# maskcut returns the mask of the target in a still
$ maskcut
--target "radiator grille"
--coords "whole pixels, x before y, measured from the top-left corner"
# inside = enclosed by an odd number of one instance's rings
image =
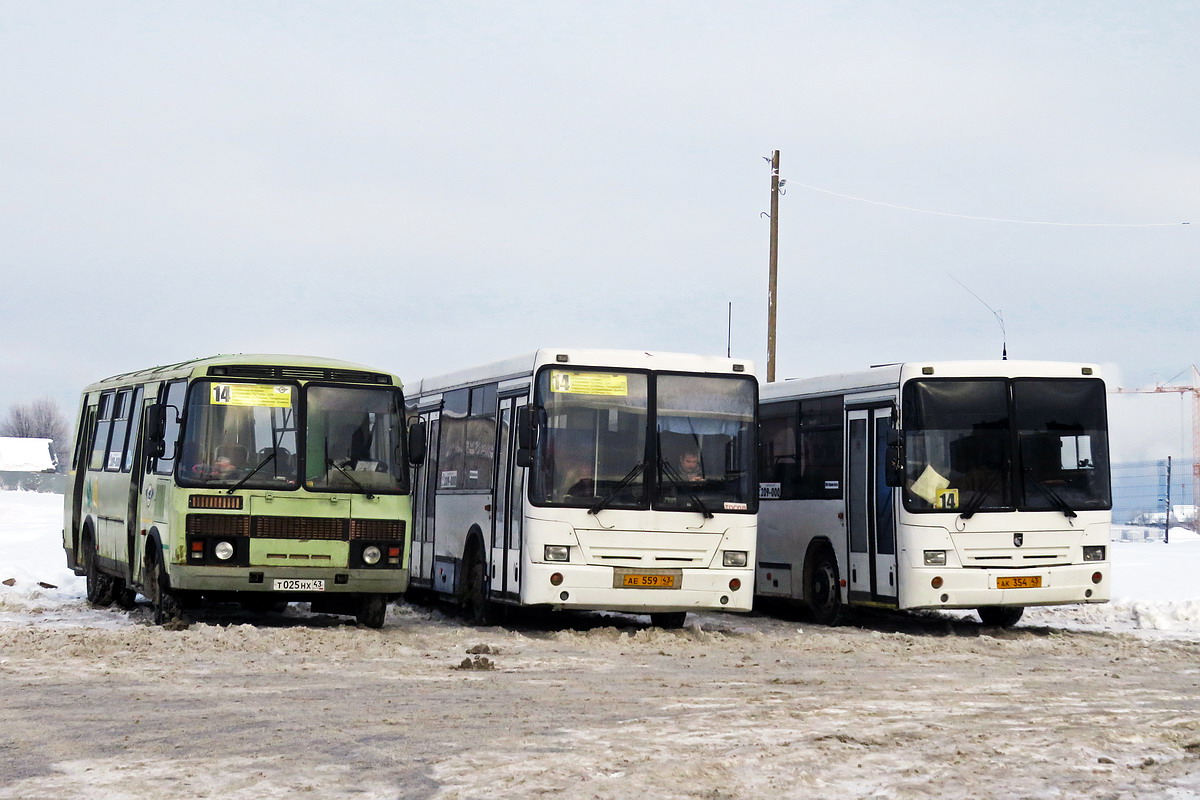
[[[401,541],[405,536],[405,523],[401,520],[373,519],[338,519],[301,517],[255,516],[224,514],[189,514],[186,518],[185,527],[187,535],[201,537],[251,537],[265,539],[323,540],[332,541]]]
[[[246,537],[250,535],[250,518],[242,515],[208,514],[190,514],[186,517],[185,528],[187,535],[203,537]]]
[[[350,540],[402,540],[404,536],[405,524],[402,520],[356,519],[350,522]]]
[[[252,535],[257,538],[276,539],[323,540],[348,541],[349,520],[343,519],[311,518],[307,517],[255,517]]]

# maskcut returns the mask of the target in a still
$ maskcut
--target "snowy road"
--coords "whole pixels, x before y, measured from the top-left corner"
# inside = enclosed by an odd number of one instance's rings
[[[644,618],[593,615],[487,628],[466,627],[438,610],[402,604],[391,608],[385,628],[373,631],[298,610],[260,617],[209,611],[184,630],[154,627],[144,606],[132,612],[88,608],[81,581],[66,570],[58,538],[61,498],[0,491],[0,800],[195,798],[525,798],[552,795],[568,798],[1113,798],[1200,798],[1200,601],[1193,576],[1200,573],[1200,540],[1113,546],[1118,600],[1108,605],[1032,609],[1013,631],[982,627],[970,618],[875,615],[836,630],[766,616],[692,615],[682,631],[648,629]],[[464,661],[494,664],[494,669],[458,669]]]
[[[464,627],[432,610],[399,605],[379,632],[324,618],[271,617],[272,626],[200,624],[176,631],[141,624],[146,612],[80,612],[109,619],[84,627],[0,625],[0,750],[5,756],[0,798],[290,797],[453,798],[544,796],[613,798],[912,797],[1011,798],[1019,797],[1200,798],[1200,643],[1029,627],[1005,632],[971,623],[914,622],[893,633],[867,628],[823,629],[781,620],[704,615],[694,628],[669,633],[619,618],[616,626],[564,631],[536,625],[484,629]],[[490,659],[496,669],[456,669],[464,659]]]

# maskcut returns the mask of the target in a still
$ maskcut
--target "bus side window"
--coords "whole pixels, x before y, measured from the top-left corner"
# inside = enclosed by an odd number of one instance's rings
[[[154,470],[155,474],[168,475],[173,471],[177,455],[181,424],[180,416],[186,389],[185,381],[180,380],[169,383],[162,394],[162,402],[167,406],[164,410],[165,416],[164,435],[163,439],[165,444],[164,455],[156,459]]]

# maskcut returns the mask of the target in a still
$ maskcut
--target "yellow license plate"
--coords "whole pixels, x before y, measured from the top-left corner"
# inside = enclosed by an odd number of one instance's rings
[[[1042,588],[1042,581],[1041,576],[1015,576],[1011,577],[998,577],[996,581],[996,589],[1005,589]]]
[[[679,587],[678,576],[670,574],[626,574],[621,577],[621,587],[630,588],[643,588],[674,589]]]

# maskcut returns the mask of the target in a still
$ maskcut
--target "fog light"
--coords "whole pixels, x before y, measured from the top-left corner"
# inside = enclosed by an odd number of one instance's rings
[[[1098,584],[1102,581],[1103,577],[1102,573],[1098,572],[1094,572],[1092,576],[1092,581],[1094,584]]]
[[[1083,558],[1084,562],[1105,561],[1105,546],[1083,546]]]
[[[723,551],[723,567],[744,567],[747,565],[748,555],[747,551]]]
[[[741,586],[741,582],[739,578],[734,578],[729,581],[729,587],[731,591],[737,591]]]
[[[382,554],[378,546],[373,545],[369,545],[362,550],[362,558],[365,563],[369,565],[375,565],[380,561]]]
[[[549,561],[564,562],[569,561],[569,546],[555,545],[546,545],[544,548],[544,560]]]
[[[936,589],[940,589],[943,585],[943,579],[939,576],[940,577],[935,577],[931,580],[931,584],[932,588]]]
[[[234,548],[232,544],[226,541],[221,541],[215,545],[213,553],[219,560],[229,560],[234,554]]]
[[[563,574],[556,572],[551,575],[549,580],[552,585],[557,586],[561,585],[563,581]]]
[[[924,566],[946,566],[946,551],[942,550],[926,550],[924,553]]]

